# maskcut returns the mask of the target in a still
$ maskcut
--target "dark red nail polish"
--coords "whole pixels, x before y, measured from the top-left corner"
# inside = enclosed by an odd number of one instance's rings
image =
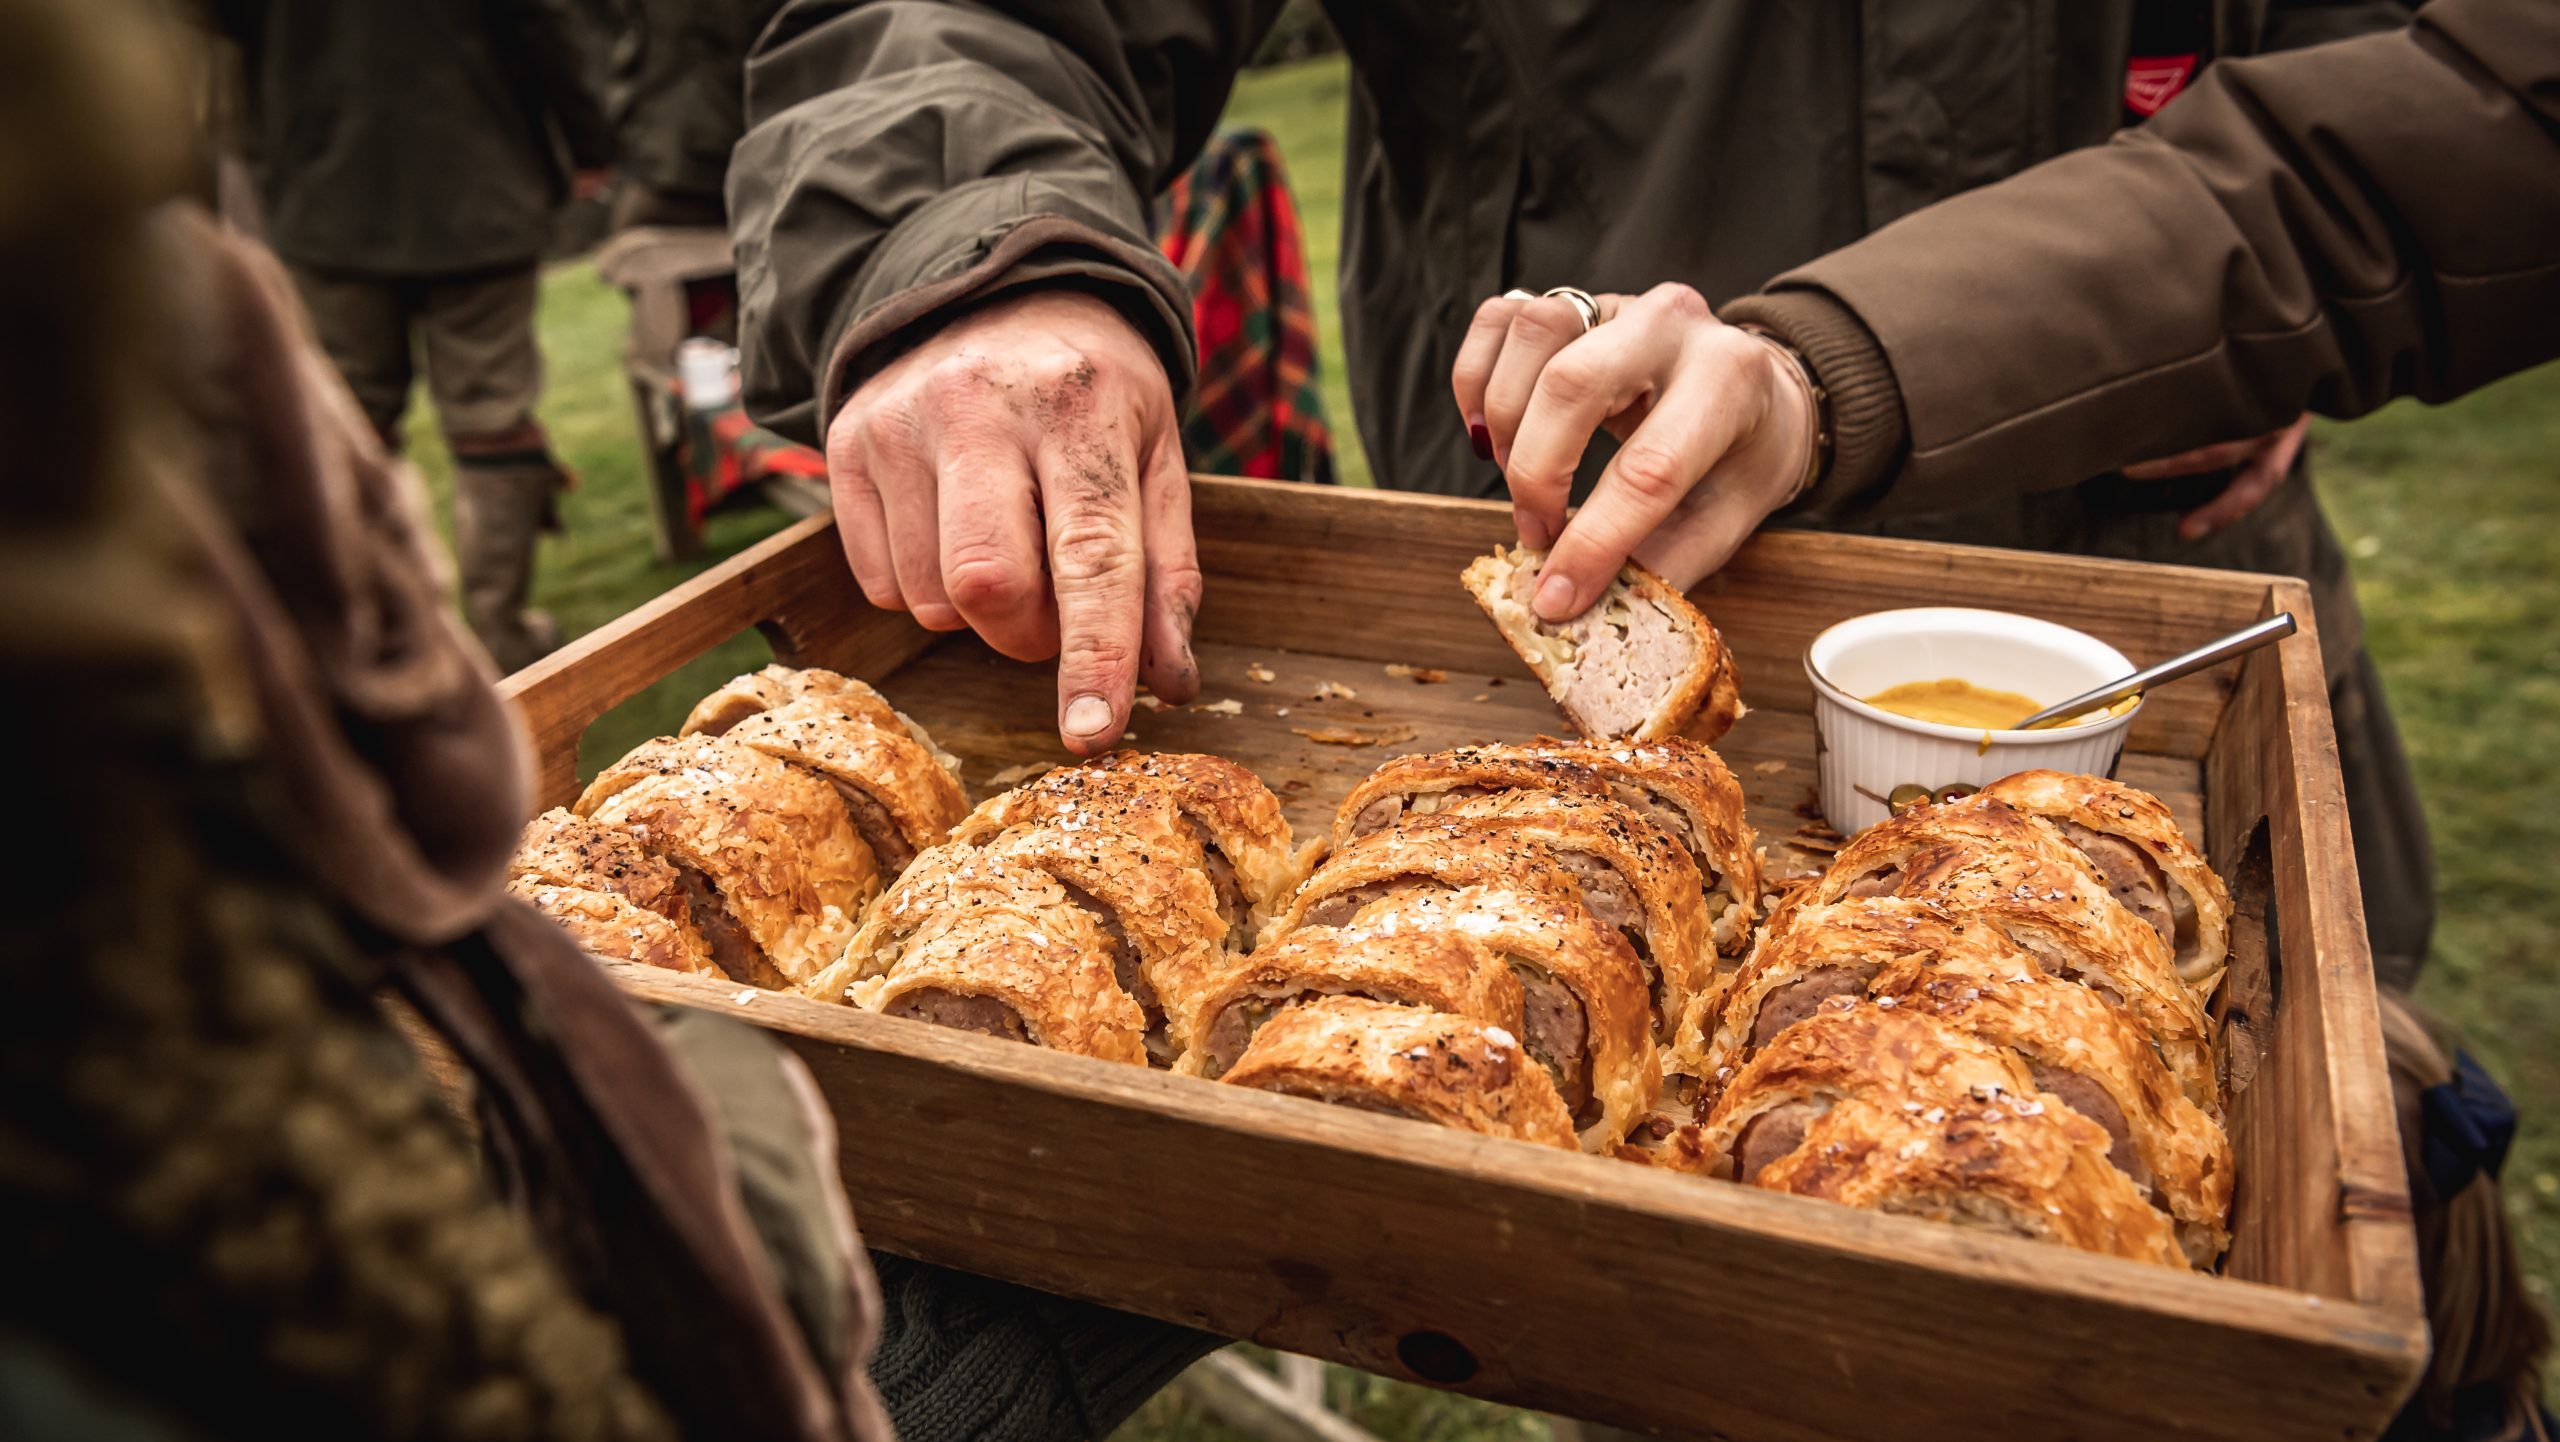
[[[1481,423],[1471,423],[1468,428],[1471,446],[1479,459],[1492,460],[1494,454],[1492,442],[1488,428]]]

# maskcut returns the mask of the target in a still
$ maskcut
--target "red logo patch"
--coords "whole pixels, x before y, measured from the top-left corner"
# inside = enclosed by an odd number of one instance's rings
[[[2129,63],[2124,92],[2124,106],[2133,113],[2148,119],[2178,94],[2192,77],[2197,67],[2198,57],[2193,54],[2175,56],[2135,57]]]

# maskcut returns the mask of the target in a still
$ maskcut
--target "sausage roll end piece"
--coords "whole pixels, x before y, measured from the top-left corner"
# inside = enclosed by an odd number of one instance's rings
[[[1830,1008],[1789,1028],[1745,1066],[1702,1129],[1721,1174],[1762,1188],[2182,1268],[2190,1265],[2169,1219],[2109,1158],[2108,1132],[2036,1083],[2024,1061],[1917,1010],[1866,1003]]]
[[[1507,641],[1538,677],[1576,730],[1593,741],[1652,740],[1684,732],[1708,743],[1720,738],[1743,713],[1734,658],[1718,632],[1682,593],[1639,564],[1630,561],[1603,595],[1582,615],[1558,626],[1539,621],[1530,604],[1546,555],[1545,551],[1500,549],[1469,564],[1461,579]]]
[[[1222,1082],[1566,1149],[1577,1147],[1572,1121],[1545,1068],[1533,1061],[1508,1029],[1440,1013],[1348,996],[1333,996],[1294,1007],[1262,1027]]]
[[[2170,950],[2179,976],[2202,997],[2209,997],[2219,979],[2228,953],[2231,900],[2224,883],[2180,829],[2166,804],[2145,791],[2106,778],[2040,770],[2017,773],[1990,784],[1965,804],[2001,803],[2044,820],[2088,860],[2120,904],[2159,934]]]

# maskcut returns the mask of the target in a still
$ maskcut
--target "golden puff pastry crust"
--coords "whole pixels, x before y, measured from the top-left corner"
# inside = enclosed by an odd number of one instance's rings
[[[931,755],[957,786],[962,778],[960,760],[941,748],[921,725],[893,707],[878,691],[862,681],[824,668],[795,668],[775,664],[735,678],[699,702],[689,714],[679,734],[723,734],[749,716],[803,699],[818,698],[842,711],[885,730],[905,732]]]
[[[627,831],[588,819],[565,808],[552,808],[527,823],[510,864],[511,887],[545,885],[610,893],[689,929],[692,924],[690,903],[675,867],[651,854]]]
[[[2177,972],[2201,998],[2209,998],[2221,976],[2228,951],[2231,899],[2223,882],[2180,829],[2167,805],[2149,793],[2103,777],[2036,770],[2017,773],[1984,786],[1977,796],[2044,819],[2089,860],[2118,901],[2157,932],[2170,947]]]
[[[1227,929],[1197,841],[1184,829],[1144,839],[1107,826],[1080,825],[1061,819],[1010,827],[980,849],[983,856],[1044,872],[1057,882],[1071,901],[1092,911],[1113,943],[1116,973],[1146,1015],[1150,1052],[1169,1065],[1189,1043],[1194,1003],[1226,952]]]
[[[1277,798],[1252,770],[1226,758],[1200,753],[1150,753],[1115,751],[1089,761],[1081,768],[1147,777],[1167,788],[1195,831],[1207,853],[1212,882],[1219,890],[1222,908],[1236,925],[1235,945],[1242,950],[1256,943],[1272,917],[1286,905],[1305,873],[1298,863],[1294,840]]]
[[[851,927],[849,917],[822,902],[809,878],[811,869],[800,840],[774,816],[678,772],[644,777],[600,800],[590,813],[596,821],[626,830],[648,852],[672,866],[686,891],[691,918],[721,970],[734,979],[769,988],[792,987],[833,961]]]
[[[1064,889],[1042,869],[1010,861],[991,852],[954,842],[935,847],[920,855],[865,915],[834,963],[803,987],[808,994],[843,1001],[855,984],[884,975],[896,965],[912,938],[936,918],[973,911],[999,909],[1018,912],[1033,923],[1047,910],[1079,909]]]
[[[1990,925],[1949,915],[1926,903],[1888,897],[1859,899],[1808,909],[1783,938],[1762,949],[1738,978],[1694,1069],[1709,1079],[1708,1098],[1790,1025],[1861,998],[1924,1011],[2024,1058],[2036,1084],[2109,1132],[2111,1162],[2171,1213],[2186,1254],[2205,1266],[2226,1246],[2233,1170],[2230,1145],[2220,1126],[2184,1096],[2137,1020],[2095,992],[2047,974],[2033,956]]]
[[[1840,1003],[1788,1028],[1744,1067],[1700,1131],[1719,1172],[1762,1188],[2181,1268],[2188,1265],[2169,1220],[2110,1160],[2107,1131],[2036,1085],[2024,1060],[1916,1008]]]
[[[572,808],[581,815],[595,816],[619,794],[640,787],[672,788],[700,804],[758,811],[774,819],[799,842],[801,873],[822,906],[835,908],[847,918],[856,918],[881,887],[876,858],[853,824],[840,794],[828,782],[757,750],[720,737],[700,734],[645,741],[597,775]]]
[[[1566,1149],[1577,1145],[1572,1122],[1545,1069],[1528,1056],[1509,1030],[1465,1018],[1351,996],[1332,996],[1292,1008],[1263,1026],[1222,1082]]]
[[[1270,930],[1272,936],[1284,936],[1304,925],[1349,925],[1370,903],[1401,892],[1453,891],[1467,886],[1492,886],[1524,890],[1576,907],[1585,906],[1581,885],[1550,848],[1497,820],[1437,817],[1429,827],[1413,824],[1362,836],[1333,854],[1304,882]]]
[[[1355,927],[1304,927],[1245,956],[1231,956],[1197,1000],[1192,1044],[1178,1070],[1215,1079],[1233,1066],[1259,1029],[1290,1008],[1327,996],[1345,995],[1454,1015],[1520,1032],[1524,989],[1502,957],[1483,944],[1457,932]]]
[[[1996,802],[1917,808],[1866,830],[1842,850],[1822,879],[1792,897],[1764,934],[1763,947],[1793,928],[1806,907],[1871,895],[1894,895],[1932,903],[1950,914],[1992,926],[2028,951],[2049,974],[2081,984],[2126,1007],[2145,1026],[2188,1098],[2216,1117],[2221,1107],[2211,1026],[2200,999],[2178,978],[2161,937],[2117,903],[2087,860],[2041,820]]]
[[[1575,873],[1592,916],[1621,930],[1652,972],[1657,1036],[1666,1040],[1695,994],[1715,983],[1717,957],[1699,875],[1686,850],[1639,812],[1607,798],[1507,791],[1463,800],[1432,816],[1412,819],[1404,829],[1422,830],[1481,821],[1504,825],[1547,846],[1560,864]]]
[[[1083,908],[1061,904],[1031,910],[996,906],[935,913],[908,937],[888,975],[854,986],[856,1004],[890,1015],[1032,1043],[1049,1049],[1143,1066],[1144,1017],[1114,976],[1111,943],[1098,923]]]
[[[1588,739],[1648,741],[1683,733],[1709,743],[1721,737],[1744,712],[1733,654],[1715,628],[1681,592],[1638,563],[1630,562],[1585,614],[1556,626],[1538,620],[1530,604],[1547,552],[1498,548],[1468,565],[1461,579],[1505,639],[1530,667],[1577,731]]]
[[[808,770],[835,786],[855,827],[889,875],[903,870],[919,852],[941,842],[968,809],[959,782],[903,727],[883,727],[821,697],[804,696],[742,718],[722,738]]]
[[[1494,885],[1465,887],[1452,892],[1409,892],[1388,895],[1361,908],[1355,925],[1372,933],[1461,937],[1490,949],[1520,981],[1524,1005],[1517,1034],[1534,1059],[1548,1068],[1588,1150],[1604,1151],[1624,1138],[1656,1103],[1662,1077],[1654,1038],[1647,972],[1621,933],[1596,921],[1571,897]]]
[[[713,963],[706,942],[690,927],[614,893],[545,882],[519,876],[506,887],[560,926],[584,950],[593,956],[721,979],[727,975]]]

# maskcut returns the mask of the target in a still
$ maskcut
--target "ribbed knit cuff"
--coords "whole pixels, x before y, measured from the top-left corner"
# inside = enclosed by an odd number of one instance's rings
[[[1207,1333],[1103,1307],[1053,1297],[1044,1299],[1041,1310],[1094,1439],[1104,1438],[1187,1367],[1225,1342]]]
[[[1832,514],[1873,502],[1889,486],[1906,450],[1907,434],[1898,384],[1878,341],[1854,312],[1821,291],[1793,289],[1749,295],[1722,308],[1722,320],[1761,326],[1792,344],[1804,357],[1828,395],[1833,429],[1833,456],[1827,472],[1788,508],[1786,514]]]

